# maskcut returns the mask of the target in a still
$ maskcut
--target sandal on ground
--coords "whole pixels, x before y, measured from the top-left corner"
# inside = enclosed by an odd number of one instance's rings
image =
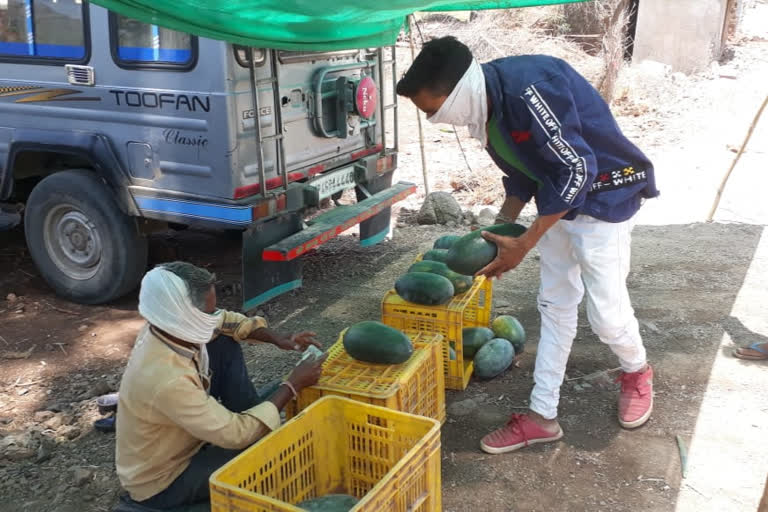
[[[768,349],[760,347],[767,344],[764,342],[756,342],[746,347],[741,347],[734,349],[733,354],[734,357],[746,360],[768,360]],[[750,350],[756,352],[762,355],[756,355],[744,353],[743,350]]]

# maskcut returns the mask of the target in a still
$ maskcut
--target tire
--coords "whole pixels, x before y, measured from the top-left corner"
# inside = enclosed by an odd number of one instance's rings
[[[86,304],[100,304],[116,299],[133,290],[138,284],[147,266],[148,248],[147,239],[139,233],[135,220],[122,212],[113,193],[97,175],[88,170],[68,170],[55,173],[45,178],[34,188],[27,202],[24,223],[28,249],[42,276],[58,295],[75,302]]]

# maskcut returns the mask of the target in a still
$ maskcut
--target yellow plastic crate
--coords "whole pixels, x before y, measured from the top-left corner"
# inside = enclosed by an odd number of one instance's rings
[[[284,425],[255,444],[214,473],[209,479],[212,512],[301,512],[296,504],[309,499],[337,493],[353,495],[361,501],[349,512],[433,512],[441,510],[440,423],[434,420],[335,396],[328,396],[317,401]]]
[[[311,404],[326,395],[336,395],[392,409],[432,418],[441,422],[445,422],[445,388],[442,347],[442,336],[434,333],[408,333],[414,345],[414,353],[408,361],[395,365],[370,364],[358,361],[347,354],[343,346],[344,330],[338,340],[328,351],[328,358],[323,366],[323,372],[318,384],[301,390],[296,401],[290,403],[285,409],[287,418],[291,418]]]
[[[473,371],[473,360],[464,361],[462,343],[462,329],[472,327],[488,327],[491,319],[493,289],[491,281],[482,276],[474,278],[473,286],[465,293],[454,297],[448,304],[437,306],[428,306],[416,304],[402,299],[393,289],[387,292],[382,301],[382,323],[403,331],[412,331],[441,334],[443,338],[443,355],[446,389],[462,390],[466,388]],[[449,348],[452,341],[456,355],[455,360],[450,359]]]

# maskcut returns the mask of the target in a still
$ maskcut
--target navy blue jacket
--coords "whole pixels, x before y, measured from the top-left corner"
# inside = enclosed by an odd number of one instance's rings
[[[609,222],[621,222],[633,216],[640,207],[642,199],[658,196],[651,161],[623,135],[608,106],[591,84],[563,60],[542,55],[508,57],[482,65],[493,115],[508,146],[540,183],[533,180],[501,158],[489,145],[488,152],[507,176],[503,180],[507,194],[528,202],[534,196],[540,215],[547,215],[569,210],[564,219],[572,219],[581,213]]]

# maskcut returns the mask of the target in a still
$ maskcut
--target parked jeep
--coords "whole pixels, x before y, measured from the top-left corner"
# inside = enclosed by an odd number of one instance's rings
[[[170,227],[194,226],[207,229],[241,231],[243,243],[243,305],[246,310],[301,284],[300,255],[359,223],[361,245],[375,244],[389,233],[390,206],[414,191],[413,184],[391,182],[397,163],[396,101],[392,91],[395,78],[393,48],[313,53],[240,47],[142,23],[79,0],[29,0],[0,3],[0,203],[0,228],[10,228],[20,220],[12,204],[25,203],[23,222],[28,248],[42,276],[59,295],[80,303],[103,303],[135,289],[147,266],[147,233]],[[354,187],[357,203],[337,207],[305,223],[307,210]],[[390,103],[384,102],[381,85],[386,83]],[[387,138],[387,124],[395,135]]]

